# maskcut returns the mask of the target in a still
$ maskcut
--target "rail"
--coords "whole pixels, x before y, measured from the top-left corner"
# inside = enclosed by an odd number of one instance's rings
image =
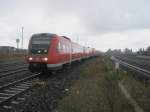
[[[29,89],[35,85],[31,83],[33,82],[33,80],[42,73],[36,73],[38,74],[34,74],[28,77],[18,80],[2,86],[0,86],[0,106],[1,106],[5,103],[10,101],[12,98],[17,97],[17,95],[21,94],[28,90]]]
[[[117,62],[121,65],[136,71],[137,72],[138,72],[147,77],[148,78],[150,78],[150,71],[147,70],[136,66],[134,65],[132,65],[126,62],[116,58],[117,57],[112,56],[111,59],[116,62]]]

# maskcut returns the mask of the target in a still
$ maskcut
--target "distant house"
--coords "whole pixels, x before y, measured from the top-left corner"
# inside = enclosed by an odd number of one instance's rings
[[[146,50],[144,53],[144,55],[150,56],[150,50]]]
[[[144,51],[144,55],[150,56],[150,47],[149,47]]]
[[[15,53],[16,49],[15,47],[7,46],[0,46],[0,54],[11,54]]]
[[[18,49],[14,47],[10,46],[0,46],[0,54],[12,54],[19,53],[24,54],[28,51],[25,49]]]

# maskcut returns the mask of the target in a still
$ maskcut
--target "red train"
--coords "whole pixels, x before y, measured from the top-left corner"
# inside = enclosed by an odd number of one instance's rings
[[[28,56],[29,70],[33,72],[35,71],[39,71],[41,72],[49,70],[56,70],[63,67],[65,65],[69,65],[74,61],[80,61],[83,59],[91,57],[96,55],[94,48],[84,47],[78,44],[71,41],[68,37],[64,36],[59,36],[55,34],[47,33],[38,33],[40,34],[36,34],[32,35],[32,36],[29,43],[28,52]]]

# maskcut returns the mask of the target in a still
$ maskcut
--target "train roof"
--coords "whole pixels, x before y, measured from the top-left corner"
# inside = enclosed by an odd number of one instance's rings
[[[39,33],[31,35],[34,36],[50,36],[51,37],[56,36],[56,34],[50,33]]]
[[[50,36],[48,37],[58,36],[56,34],[50,33],[36,33],[38,34],[33,34],[32,37],[37,36]],[[59,36],[61,37],[71,41],[71,39],[69,37],[65,36]]]

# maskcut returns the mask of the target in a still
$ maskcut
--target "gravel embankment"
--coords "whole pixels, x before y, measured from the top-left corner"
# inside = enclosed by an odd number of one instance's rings
[[[51,76],[44,75],[41,80],[41,82],[39,82],[41,86],[34,92],[34,94],[29,97],[28,97],[26,101],[21,103],[21,104],[16,106],[15,109],[18,112],[22,111],[23,112],[51,112],[57,105],[59,100],[60,101],[63,97],[65,95],[70,93],[69,89],[73,83],[75,81],[79,79],[80,73],[81,70],[86,67],[87,64],[92,61],[96,59],[94,58],[93,58],[80,63],[76,63],[72,65],[71,69],[70,69],[66,71],[61,71]]]

